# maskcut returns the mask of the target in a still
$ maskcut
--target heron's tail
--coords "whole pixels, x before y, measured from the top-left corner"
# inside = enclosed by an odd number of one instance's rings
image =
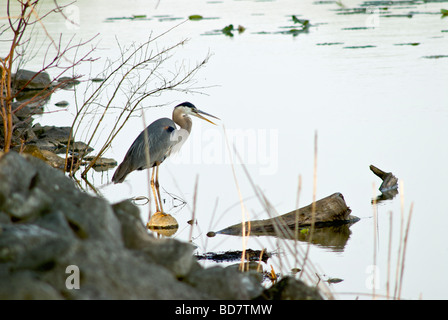
[[[128,165],[124,160],[118,167],[115,172],[112,178],[112,182],[117,183],[122,183],[126,177],[132,170],[129,170],[129,166]]]

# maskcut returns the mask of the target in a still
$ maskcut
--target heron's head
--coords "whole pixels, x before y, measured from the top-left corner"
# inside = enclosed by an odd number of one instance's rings
[[[217,125],[215,123],[201,115],[204,115],[220,120],[220,119],[212,115],[202,111],[196,108],[192,103],[188,102],[183,102],[175,107],[175,112],[179,109],[182,115],[182,116],[186,116],[191,115],[199,118],[215,125]]]

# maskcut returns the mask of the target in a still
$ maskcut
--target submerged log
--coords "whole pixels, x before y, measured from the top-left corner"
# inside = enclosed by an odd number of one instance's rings
[[[355,222],[360,219],[349,215],[352,211],[346,204],[342,193],[335,193],[331,195],[307,206],[290,212],[280,216],[269,219],[261,220],[256,220],[245,223],[245,229],[248,235],[275,235],[285,237],[289,233],[294,233],[296,226],[300,230],[311,226],[314,219],[314,226],[317,228],[321,227],[336,226]],[[243,224],[236,224],[217,232],[218,234],[237,235],[242,235]]]
[[[383,181],[379,188],[381,194],[376,199],[372,199],[372,203],[376,202],[377,203],[386,200],[390,200],[394,198],[398,193],[398,179],[390,172],[386,172],[370,164],[370,170]]]
[[[241,260],[243,252],[238,250],[234,251],[230,250],[229,251],[223,252],[217,253],[219,252],[209,252],[202,254],[196,254],[195,257],[199,260],[212,260],[216,262],[228,262],[237,260]],[[248,261],[253,261],[257,262],[262,261],[266,263],[269,258],[271,257],[271,253],[267,253],[266,249],[258,250],[246,249],[244,252],[244,259]]]
[[[383,192],[389,191],[393,189],[397,189],[398,187],[398,178],[397,178],[390,172],[385,172],[382,170],[372,165],[370,165],[370,170],[376,175],[383,181],[379,188],[380,191]]]

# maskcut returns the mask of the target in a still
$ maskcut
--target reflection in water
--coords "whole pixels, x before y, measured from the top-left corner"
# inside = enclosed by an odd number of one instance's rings
[[[343,251],[350,237],[351,233],[349,228],[351,224],[342,224],[344,225],[323,227],[319,228],[315,228],[311,239],[311,243],[322,247],[331,249],[332,251],[339,252]],[[298,239],[299,241],[308,242],[310,237],[308,228],[306,231],[302,230],[299,232]]]
[[[342,194],[338,192],[321,199],[309,205],[274,218],[262,220],[254,220],[241,224],[233,225],[217,232],[218,234],[235,235],[241,235],[245,233],[249,236],[272,236],[283,239],[288,239],[302,241],[330,248],[335,251],[343,251],[351,233],[348,227],[360,219],[351,215],[351,210],[347,205]]]
[[[291,228],[284,229],[280,232],[277,230],[263,230],[251,231],[250,236],[270,236],[282,239],[294,240],[295,239],[302,242],[309,242],[311,238],[311,243],[318,246],[330,249],[335,252],[342,252],[344,249],[351,235],[350,226],[359,220],[359,218],[354,217],[350,221],[339,224],[327,226],[316,226],[311,237],[311,226],[303,227],[299,228],[298,232]],[[241,236],[241,233],[234,233],[227,229],[219,232],[219,234],[234,235]]]
[[[359,212],[369,212],[371,196],[370,180],[352,170],[358,165],[370,161],[386,163],[394,172],[399,168],[410,190],[418,190],[423,178],[421,165],[431,159],[433,169],[440,175],[432,181],[436,190],[442,190],[437,183],[446,181],[443,161],[446,157],[446,149],[437,147],[437,136],[446,136],[446,127],[442,121],[446,116],[441,83],[446,80],[445,64],[447,27],[440,18],[440,3],[415,1],[402,2],[363,1],[339,6],[332,1],[301,1],[296,12],[284,12],[283,7],[295,8],[278,2],[239,1],[231,4],[236,10],[230,14],[230,9],[219,11],[222,19],[213,24],[209,21],[191,22],[185,30],[193,44],[182,48],[188,49],[187,63],[194,63],[204,52],[213,51],[212,65],[203,70],[199,79],[207,79],[206,85],[220,84],[220,89],[213,91],[213,99],[223,118],[229,117],[236,109],[241,112],[241,118],[249,118],[254,97],[250,92],[265,92],[259,107],[267,107],[281,95],[283,101],[297,101],[297,88],[301,87],[300,101],[304,104],[313,102],[312,112],[298,104],[296,109],[278,103],[277,112],[257,117],[260,128],[271,128],[279,131],[279,153],[283,167],[273,179],[282,183],[282,188],[263,185],[265,177],[254,177],[254,181],[259,182],[274,203],[284,200],[284,190],[296,188],[296,182],[289,182],[292,175],[303,174],[307,182],[306,163],[302,147],[293,149],[288,145],[287,161],[283,159],[282,138],[305,137],[307,133],[317,130],[328,138],[319,144],[319,149],[342,158],[341,141],[352,142],[357,157],[345,157],[335,175],[327,175],[329,171],[320,171],[321,177],[339,179],[335,184],[354,202],[350,204]],[[115,37],[139,43],[150,29],[159,30],[168,28],[169,19],[186,16],[181,6],[175,5],[158,14],[169,14],[159,19],[151,15],[151,21],[133,19],[111,23],[105,18],[125,15],[116,11],[118,1],[113,1],[94,15],[85,15],[80,30],[87,39],[89,30],[105,31],[102,44],[107,47],[115,47]],[[372,220],[359,226],[353,234],[335,227],[317,228],[314,241],[317,246],[344,247],[343,240],[337,238],[369,239],[367,231],[371,231]],[[230,194],[226,178],[228,172],[221,166],[211,174],[200,175],[201,185],[214,185],[214,192],[221,195],[218,210],[231,205],[235,200]],[[364,241],[350,241],[343,259],[344,269],[337,275],[348,279],[346,272],[355,278],[355,271],[365,278],[365,268],[351,268],[364,262],[366,258],[356,253],[366,249]],[[293,42],[289,36],[278,33],[293,13],[300,13],[315,25],[320,23],[318,28],[311,26],[309,34],[301,34]],[[406,296],[422,293],[427,297],[438,293],[447,296],[443,286],[437,287],[433,284],[440,283],[440,273],[432,271],[430,280],[424,283],[406,282]],[[209,30],[219,29],[231,22],[245,23],[246,31],[232,40],[222,34],[212,37],[197,36]],[[443,201],[435,202],[433,190],[421,188],[419,193],[412,192],[408,195],[410,200],[432,203],[434,212],[443,212]],[[436,247],[431,250],[421,250],[415,242],[408,250],[407,258],[430,261],[442,259]],[[228,8],[228,4],[214,1],[202,6],[198,13],[205,14]],[[287,114],[303,121],[291,132],[276,115]],[[134,195],[117,188],[103,188],[106,197],[113,200]],[[335,273],[336,265],[331,254],[324,253],[326,258],[319,261],[323,270]],[[199,215],[215,206],[211,196],[202,198],[197,208]],[[343,290],[352,291],[366,291],[364,281],[349,281]],[[379,233],[379,254],[387,252],[387,232]],[[377,202],[395,198],[398,190],[379,193]],[[430,228],[419,227],[419,231],[433,230],[419,236],[431,241],[436,235],[433,224]],[[271,79],[282,79],[278,87],[261,76],[258,65],[264,66],[261,71]],[[181,183],[188,178],[178,177],[181,190],[188,194],[190,185]],[[405,269],[413,276],[419,273],[418,264]],[[113,158],[121,152],[120,143],[110,149]],[[389,201],[385,211],[396,211],[396,201]],[[378,228],[389,228],[386,219],[378,219]],[[318,232],[329,233],[327,240],[320,244]],[[244,130],[254,125],[234,123],[234,126]],[[90,8],[79,2],[80,12],[89,12]],[[177,232],[179,239],[188,238],[188,232]],[[217,239],[216,250],[222,250],[222,239]],[[238,106],[229,104],[236,95],[239,99]],[[48,30],[62,32],[64,24]],[[139,23],[143,28],[134,28],[125,23]],[[58,95],[57,100],[68,99],[73,107],[73,102],[64,95]],[[184,98],[168,96],[163,102]],[[235,77],[235,69],[242,73],[245,77]],[[102,52],[103,57],[112,58],[110,52]],[[384,265],[378,264],[382,274],[386,274]],[[160,47],[171,45],[170,41],[162,42]],[[132,126],[124,135],[133,135]],[[414,173],[413,179],[408,179],[407,172]],[[234,216],[229,214],[223,218],[233,220]],[[340,179],[343,173],[349,173],[346,179]],[[126,105],[126,99],[122,100],[117,105]],[[413,19],[403,17],[412,12]],[[322,95],[321,87],[326,87],[326,94]],[[246,12],[240,8],[241,3],[247,8]],[[312,121],[319,113],[319,122]],[[268,35],[256,34],[269,30]],[[204,231],[208,224],[199,225]],[[265,83],[270,90],[262,90]],[[168,189],[179,191],[168,184]],[[304,230],[300,237],[307,238]],[[345,46],[358,49],[341,49]]]
[[[398,189],[392,189],[382,192],[381,194],[371,201],[372,204],[377,203],[388,200],[392,200],[398,193]]]
[[[172,215],[159,212],[155,212],[157,213],[153,214],[147,224],[148,229],[155,232],[159,235],[169,237],[174,235],[177,231],[179,226],[177,221]]]

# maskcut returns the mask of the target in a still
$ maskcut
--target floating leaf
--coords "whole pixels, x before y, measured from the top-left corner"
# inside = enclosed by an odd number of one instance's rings
[[[365,45],[363,46],[347,46],[342,48],[347,49],[361,49],[370,48],[374,48],[377,46],[373,45]]]
[[[344,8],[345,8],[345,5],[341,2],[343,1],[339,0],[337,1],[336,2],[336,3],[339,7]]]
[[[444,58],[448,58],[448,55],[432,55],[428,56],[423,56],[423,58],[430,59],[435,59]]]
[[[447,15],[448,17],[448,10],[446,9],[441,9],[442,18],[446,17]]]
[[[294,15],[292,15],[292,19],[294,23],[300,23],[298,18]]]
[[[190,15],[189,18],[189,20],[196,21],[202,20],[203,18],[203,16],[199,15]]]
[[[417,42],[412,42],[414,43],[398,43],[394,45],[397,46],[407,46],[405,45],[413,46],[417,46],[421,44]]]
[[[146,15],[133,15],[132,18],[135,19],[141,19],[146,18]]]
[[[305,19],[299,19],[294,15],[292,15],[292,19],[294,23],[296,23],[300,24],[304,27],[307,27],[309,23],[309,20]]]
[[[225,27],[221,30],[222,32],[223,33],[228,36],[233,37],[233,33],[232,32],[234,29],[233,24],[231,24]]]

